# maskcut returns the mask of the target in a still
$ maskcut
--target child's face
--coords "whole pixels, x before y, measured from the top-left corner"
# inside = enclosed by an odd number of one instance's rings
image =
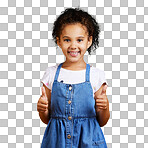
[[[63,53],[65,56],[67,61],[72,62],[81,62],[81,60],[83,60],[84,55],[88,48],[91,46],[92,42],[92,36],[88,38],[88,33],[86,27],[81,25],[82,24],[78,23],[76,24],[70,24],[65,26],[61,33],[60,38],[61,39],[57,38],[57,42],[58,46],[62,49]]]

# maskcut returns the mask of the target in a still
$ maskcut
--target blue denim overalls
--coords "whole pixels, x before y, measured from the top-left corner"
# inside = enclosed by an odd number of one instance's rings
[[[93,92],[90,81],[90,65],[86,63],[86,81],[82,83],[74,84],[67,84],[60,82],[57,81],[60,70],[61,67],[63,63],[61,63],[58,67],[55,76],[54,82],[52,87],[51,100],[51,110],[50,119],[44,134],[41,146],[41,148],[107,148],[107,147],[104,136],[98,122],[96,118],[96,114],[94,106],[95,105],[95,101],[93,96]]]

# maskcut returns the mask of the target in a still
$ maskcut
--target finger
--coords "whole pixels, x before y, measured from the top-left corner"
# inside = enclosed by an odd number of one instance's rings
[[[40,112],[44,112],[48,110],[46,109],[38,108],[37,111]]]
[[[48,105],[42,104],[38,104],[39,109],[40,108],[44,108],[47,109],[48,107]]]
[[[97,96],[99,97],[95,98],[95,102],[107,102],[107,96],[105,95],[100,95],[102,96]]]
[[[38,112],[43,113],[46,111],[40,111],[42,110],[38,111]]]
[[[38,109],[38,112],[42,112],[43,113],[47,111],[48,110]]]
[[[46,92],[44,86],[41,87],[42,95],[42,96],[47,98]]]
[[[96,112],[99,112],[101,109],[99,107],[95,107]]]
[[[45,100],[44,97],[40,97],[39,101],[38,102],[38,103],[43,104],[48,104],[48,100]]]
[[[106,93],[107,85],[104,85],[102,89],[101,95],[106,95]]]
[[[48,106],[45,107],[39,106],[37,107],[37,111],[41,112],[39,111],[44,111],[44,112],[48,110]]]
[[[37,108],[38,111],[46,111],[48,108],[48,106],[46,105],[38,105]]]
[[[99,99],[95,101],[97,102],[95,103],[99,103],[104,104],[105,103],[104,100]]]
[[[102,110],[106,110],[107,108],[108,107],[104,107],[100,106],[99,109]]]
[[[96,107],[107,107],[107,105],[102,103],[96,103]]]
[[[98,97],[97,95],[95,99],[103,99],[107,97],[104,95],[98,95]]]
[[[107,104],[107,102],[108,102],[106,97],[102,98],[100,98],[95,100],[96,103],[103,103]]]
[[[102,110],[106,110],[108,108],[106,107],[97,107],[96,110],[97,112]]]

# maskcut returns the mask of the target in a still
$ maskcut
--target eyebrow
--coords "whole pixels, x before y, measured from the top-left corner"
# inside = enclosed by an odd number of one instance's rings
[[[63,38],[71,38],[68,36],[63,36]],[[84,36],[79,36],[76,38],[84,38]]]

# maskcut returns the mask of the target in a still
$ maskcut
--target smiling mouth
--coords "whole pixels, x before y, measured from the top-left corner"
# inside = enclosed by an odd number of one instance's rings
[[[69,51],[67,52],[71,55],[70,56],[74,57],[79,56],[77,55],[81,52],[79,51]]]
[[[80,51],[68,51],[68,53],[75,53],[73,54],[77,53],[80,53]]]

